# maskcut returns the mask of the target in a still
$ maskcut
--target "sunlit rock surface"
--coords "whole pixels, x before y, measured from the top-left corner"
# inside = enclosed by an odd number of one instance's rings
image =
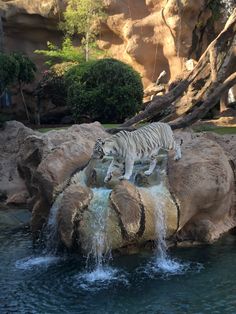
[[[129,63],[142,74],[145,87],[156,80],[161,71],[166,70],[167,74],[166,80],[173,79],[184,70],[185,61],[192,57],[196,60],[212,39],[210,33],[202,34],[202,30],[210,24],[214,32],[215,23],[208,23],[212,13],[206,6],[206,2],[202,0],[196,1],[156,0],[137,0],[133,1],[111,0],[105,0],[107,19],[101,26],[98,38],[99,47],[108,51],[110,55]],[[58,31],[57,23],[62,19],[62,15],[65,8],[66,1],[45,0],[41,1],[15,0],[11,1],[3,0],[0,3],[0,8],[3,19],[4,40],[7,50],[22,50],[34,59],[39,67],[43,66],[43,57],[33,54],[34,49],[45,49],[47,40],[59,44],[63,34]],[[215,28],[216,34],[221,29]]]

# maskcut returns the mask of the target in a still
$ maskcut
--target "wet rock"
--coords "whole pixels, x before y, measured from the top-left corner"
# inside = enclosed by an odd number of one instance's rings
[[[80,221],[81,221],[83,212],[87,209],[92,198],[92,191],[86,187],[84,187],[78,184],[73,184],[66,189],[63,194],[58,211],[57,219],[58,225],[58,232],[60,239],[64,245],[68,248],[72,248],[73,244],[75,246],[79,244],[80,240],[77,231]]]
[[[115,210],[119,218],[119,223],[124,240],[133,240],[136,238],[142,237],[145,229],[145,210],[144,206],[142,202],[141,196],[138,190],[134,185],[127,181],[123,181],[114,188],[111,194],[110,199],[112,208]]]

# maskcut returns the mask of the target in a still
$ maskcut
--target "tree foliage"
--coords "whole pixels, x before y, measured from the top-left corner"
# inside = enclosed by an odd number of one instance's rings
[[[120,61],[113,59],[102,59],[97,61],[91,61],[74,67],[67,72],[65,77],[68,88],[67,97],[69,106],[71,107],[75,120],[78,121],[80,117],[85,115],[90,116],[92,120],[98,120],[102,122],[121,122],[136,113],[139,109],[142,102],[143,94],[143,88],[140,76],[132,67]]]
[[[12,56],[16,61],[17,64],[18,62],[18,71],[16,77],[17,80],[19,84],[28,84],[34,81],[35,77],[35,72],[36,74],[37,69],[36,65],[25,55],[20,53],[13,53]]]
[[[61,48],[57,46],[50,42],[47,42],[47,45],[48,49],[46,50],[35,50],[36,55],[37,54],[41,54],[47,57],[48,59],[45,63],[51,66],[59,62],[80,62],[84,61],[84,53],[81,47],[74,47],[70,38],[66,36],[62,44]]]
[[[89,59],[89,55],[91,50],[96,50],[95,40],[98,32],[97,24],[101,21],[101,19],[105,17],[104,9],[104,5],[102,0],[68,0],[68,4],[65,12],[64,13],[64,22],[61,22],[60,27],[63,30],[70,36],[72,36],[75,34],[82,36],[81,44],[84,48],[86,61],[90,60]]]
[[[17,61],[12,55],[8,55],[3,53],[0,53],[0,94],[2,94],[7,87],[8,87],[16,81],[17,76],[19,72],[19,65]]]

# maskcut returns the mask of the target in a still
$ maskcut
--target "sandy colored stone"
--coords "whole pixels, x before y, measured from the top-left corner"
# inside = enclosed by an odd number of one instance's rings
[[[68,248],[72,248],[73,245],[79,245],[79,239],[76,239],[77,233],[76,235],[77,228],[81,219],[83,211],[87,209],[91,200],[92,196],[92,192],[87,188],[79,185],[79,184],[75,184],[70,186],[64,191],[58,212],[57,216],[58,228],[58,232],[60,239],[64,245]]]
[[[168,173],[170,187],[179,205],[180,217],[179,221],[178,238],[180,241],[185,240],[191,240],[211,242],[216,239],[223,233],[232,228],[235,224],[234,189],[234,176],[232,168],[227,157],[221,147],[214,141],[207,139],[202,135],[198,134],[182,133],[178,132],[178,136],[183,138],[184,142],[182,148],[182,157],[177,163],[170,158]]]

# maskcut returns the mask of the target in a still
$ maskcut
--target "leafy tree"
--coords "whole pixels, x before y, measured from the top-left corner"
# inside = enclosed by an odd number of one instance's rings
[[[6,88],[14,83],[19,72],[19,65],[15,58],[11,55],[3,54],[5,53],[0,53],[0,95],[4,92]]]
[[[122,122],[124,119],[133,115],[138,111],[142,103],[143,93],[143,88],[140,76],[132,67],[118,60],[109,58],[95,61],[91,61],[74,67],[67,72],[65,76],[66,83],[68,87],[67,96],[67,104],[71,107],[75,120],[78,121],[80,117],[85,115],[90,116],[92,120],[98,120],[102,122]]]
[[[19,88],[22,98],[24,104],[27,117],[28,121],[29,119],[29,114],[27,106],[25,100],[23,89],[24,84],[28,84],[32,82],[35,78],[35,74],[37,70],[36,66],[26,55],[19,53],[13,53],[12,56],[16,61],[18,65],[18,71],[16,77],[17,83],[18,81]]]
[[[46,50],[35,50],[36,55],[37,54],[41,54],[45,56],[49,59],[46,63],[47,64],[51,66],[52,65],[59,62],[80,62],[84,61],[84,55],[82,50],[79,46],[79,48],[74,47],[70,38],[66,37],[63,42],[61,48],[57,46],[50,42],[47,42],[47,45],[48,49]]]
[[[70,37],[75,34],[82,35],[81,43],[85,50],[85,59],[87,62],[90,58],[90,51],[96,49],[95,41],[97,33],[97,24],[105,17],[103,0],[68,0],[68,4],[66,10],[64,14],[64,22],[61,23],[60,26]]]

